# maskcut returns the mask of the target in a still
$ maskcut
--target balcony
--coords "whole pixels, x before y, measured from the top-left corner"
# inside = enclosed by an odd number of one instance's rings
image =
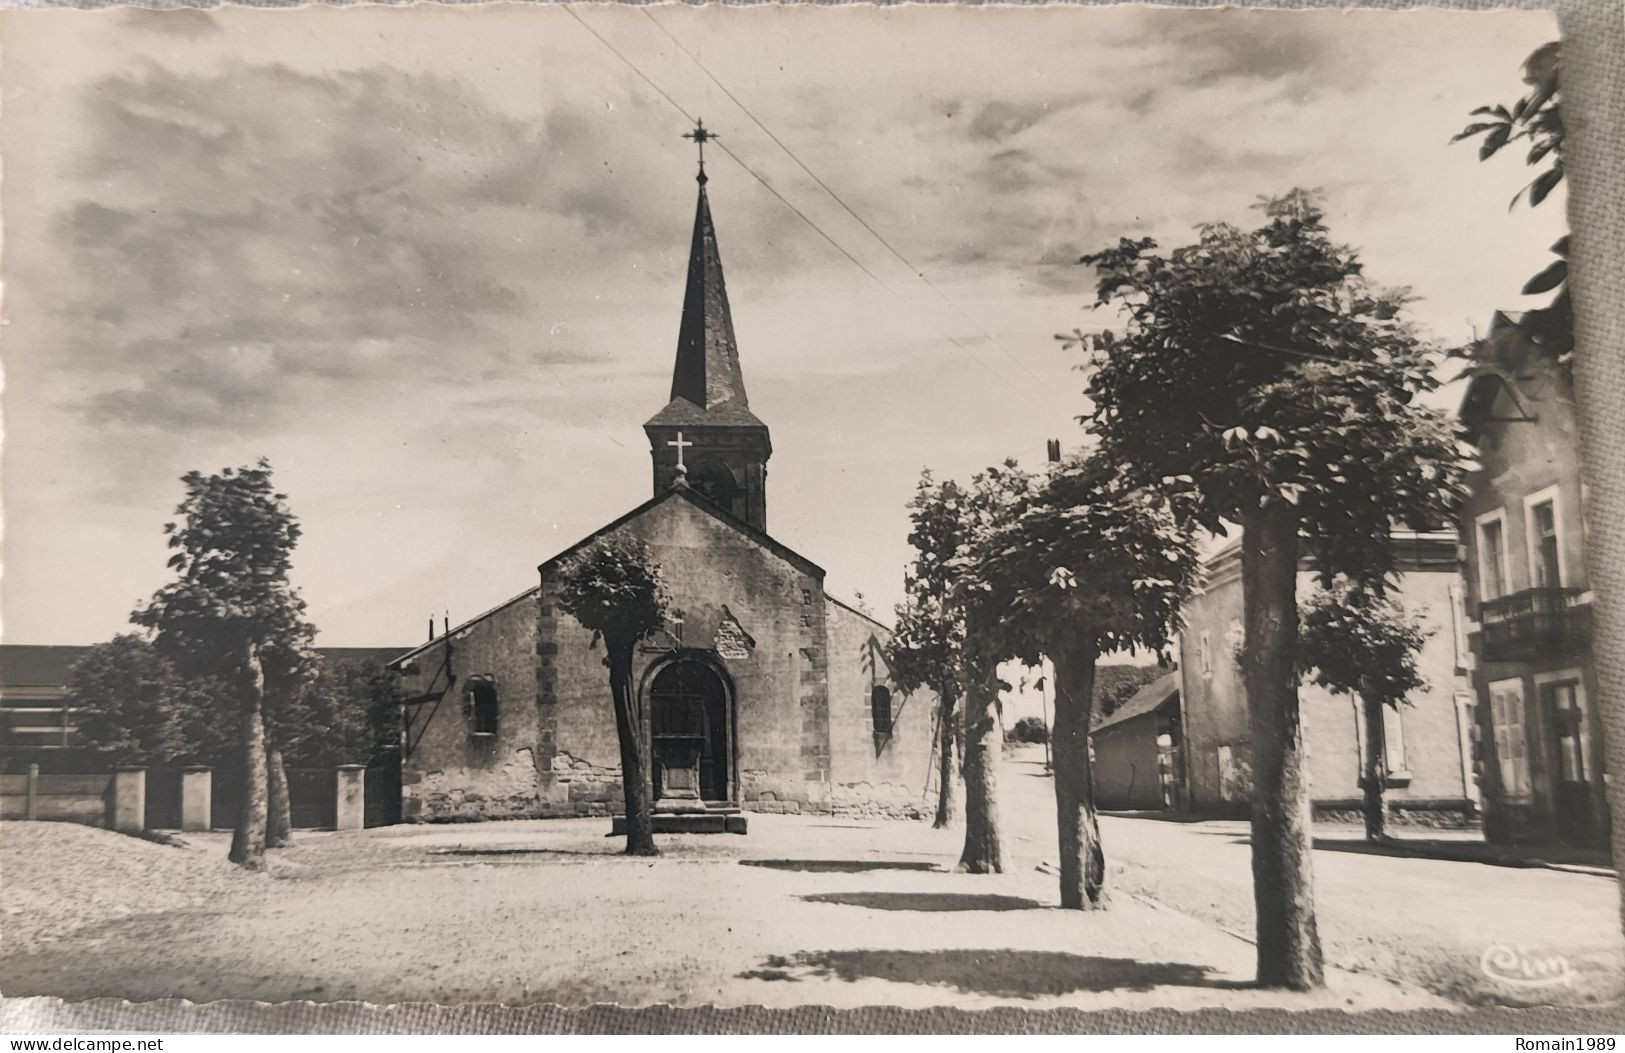
[[[1482,602],[1480,608],[1482,658],[1487,661],[1521,661],[1585,655],[1590,645],[1590,605],[1581,590],[1564,588],[1537,588]]]

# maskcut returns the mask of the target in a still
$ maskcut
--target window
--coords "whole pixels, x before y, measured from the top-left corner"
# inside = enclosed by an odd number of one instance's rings
[[[1203,676],[1211,676],[1212,669],[1210,640],[1209,633],[1205,630],[1199,635],[1198,648],[1198,656],[1199,670]]]
[[[1479,599],[1483,601],[1496,599],[1507,592],[1506,565],[1506,548],[1503,512],[1497,510],[1478,518]]]
[[[1525,500],[1531,583],[1534,588],[1560,588],[1563,584],[1562,556],[1555,486],[1528,496]]]
[[[499,701],[495,683],[489,676],[478,676],[472,678],[467,689],[467,708],[472,733],[476,735],[497,735]]]
[[[1391,774],[1408,774],[1403,715],[1405,705],[1383,707],[1383,727],[1385,739],[1385,768]]]
[[[890,734],[893,728],[892,694],[889,688],[881,684],[874,684],[871,693],[871,705],[873,729],[876,734]]]
[[[1581,714],[1577,694],[1577,682],[1570,681],[1546,685],[1545,692],[1554,727],[1559,765],[1559,775],[1563,782],[1577,783],[1586,781],[1586,772],[1581,743]]]
[[[1469,644],[1463,588],[1459,582],[1451,582],[1448,588],[1451,618],[1455,669],[1466,670],[1473,668],[1473,661]]]
[[[1512,797],[1524,797],[1530,794],[1529,764],[1522,681],[1514,679],[1492,683],[1489,688],[1493,731],[1502,795]]]

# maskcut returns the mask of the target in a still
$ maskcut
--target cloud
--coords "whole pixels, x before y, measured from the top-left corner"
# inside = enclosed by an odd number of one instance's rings
[[[535,265],[573,240],[598,236],[608,227],[675,230],[680,220],[649,215],[578,161],[587,132],[578,116],[554,112],[539,129],[503,114],[453,79],[377,68],[323,79],[266,64],[209,77],[185,77],[159,67],[103,79],[83,94],[84,137],[66,169],[82,196],[61,208],[52,221],[62,272],[76,275],[55,312],[61,368],[99,377],[77,408],[97,427],[236,428],[262,426],[307,405],[314,384],[364,384],[403,374],[429,384],[512,363],[521,351],[530,366],[593,362],[592,350],[538,335],[522,350],[509,324],[565,292]]]

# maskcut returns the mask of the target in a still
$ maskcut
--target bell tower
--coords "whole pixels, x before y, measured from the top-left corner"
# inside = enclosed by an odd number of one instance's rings
[[[766,531],[765,502],[766,463],[772,451],[767,426],[750,411],[743,380],[716,234],[708,202],[703,156],[703,144],[717,137],[700,123],[687,136],[700,148],[699,190],[669,404],[643,425],[651,445],[654,490],[657,495],[682,480],[689,488],[758,530]]]

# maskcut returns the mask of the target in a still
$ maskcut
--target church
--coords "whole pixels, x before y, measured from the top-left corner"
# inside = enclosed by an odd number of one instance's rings
[[[519,595],[392,661],[407,700],[402,739],[402,816],[409,822],[619,814],[623,809],[617,733],[603,648],[556,601],[560,561],[599,539],[622,533],[644,541],[662,570],[672,599],[668,624],[640,645],[633,672],[645,716],[657,807],[915,817],[932,812],[936,701],[924,690],[905,695],[891,682],[884,657],[889,628],[825,591],[825,569],[768,534],[767,465],[772,449],[768,427],[749,407],[701,157],[697,203],[669,402],[644,424],[652,462],[652,498],[538,566],[538,579]],[[702,144],[708,136],[701,125],[690,137]]]

